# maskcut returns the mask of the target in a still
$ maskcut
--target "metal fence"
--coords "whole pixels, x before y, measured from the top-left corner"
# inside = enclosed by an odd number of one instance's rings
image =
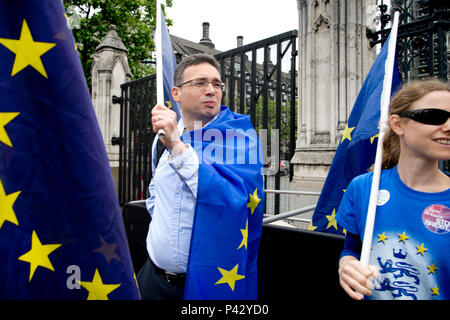
[[[254,126],[257,131],[263,129],[259,134],[262,141],[267,164],[271,164],[267,173],[275,178],[275,189],[280,190],[280,175],[285,172],[280,172],[280,160],[290,160],[293,156],[295,151],[297,94],[296,81],[296,61],[297,53],[296,44],[298,32],[294,30],[222,53],[215,56],[221,65],[221,75],[227,87],[226,93],[222,99],[222,103],[228,105],[231,109],[240,113],[249,115]],[[280,213],[280,194],[274,194],[273,211],[276,214]],[[293,171],[289,162],[287,173],[292,180]],[[264,183],[267,189],[267,176]]]
[[[152,176],[151,167],[152,151],[151,146],[155,135],[153,132],[150,117],[150,112],[156,101],[156,97],[155,90],[156,86],[155,75],[132,81],[121,85],[122,95],[120,98],[115,97],[112,102],[120,103],[120,137],[111,143],[119,145],[119,164],[118,191],[119,201],[121,205],[133,200],[140,200],[148,198],[148,186]]]

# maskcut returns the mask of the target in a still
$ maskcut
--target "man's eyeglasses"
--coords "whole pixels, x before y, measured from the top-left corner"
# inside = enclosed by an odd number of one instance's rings
[[[421,123],[431,125],[443,125],[447,121],[450,116],[450,112],[442,109],[429,108],[425,109],[421,109],[409,111],[398,113],[399,117],[406,117],[414,120]]]
[[[203,78],[199,79],[193,79],[182,83],[176,86],[180,87],[186,84],[190,83],[192,87],[200,89],[205,88],[210,84],[211,84],[214,90],[217,91],[224,91],[225,89],[225,84],[217,80],[209,81]]]

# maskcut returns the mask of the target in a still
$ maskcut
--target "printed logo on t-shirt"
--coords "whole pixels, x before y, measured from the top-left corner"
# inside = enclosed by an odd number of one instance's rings
[[[390,194],[388,190],[383,190],[385,189],[378,191],[377,200],[377,206],[382,206],[388,202],[390,198]]]
[[[446,278],[442,273],[445,272],[440,260],[436,260],[435,255],[436,247],[427,239],[418,241],[413,232],[407,229],[398,229],[394,232],[383,228],[374,232],[370,260],[370,264],[379,268],[379,277],[374,283],[372,299],[428,300],[435,299],[446,299],[444,292],[444,285]]]
[[[444,234],[450,232],[450,209],[444,205],[438,204],[433,204],[425,209],[422,214],[422,221],[426,228],[432,232],[439,234]]]

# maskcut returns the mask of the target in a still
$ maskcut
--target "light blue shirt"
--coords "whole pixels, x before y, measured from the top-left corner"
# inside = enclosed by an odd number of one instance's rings
[[[146,202],[147,208],[152,218],[147,237],[147,249],[150,257],[157,266],[167,271],[177,273],[185,273],[188,260],[190,243],[197,191],[199,159],[192,147],[187,144],[187,148],[184,152],[173,158],[167,148],[163,153],[155,171],[155,158],[152,164],[153,177],[149,186],[150,197]],[[185,127],[182,118],[178,123],[178,132],[183,132]],[[154,156],[156,153],[156,137],[152,147]]]

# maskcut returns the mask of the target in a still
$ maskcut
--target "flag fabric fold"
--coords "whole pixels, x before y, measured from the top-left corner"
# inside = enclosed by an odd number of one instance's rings
[[[163,13],[161,13],[161,41],[162,49],[163,71],[164,102],[166,106],[172,110],[177,113],[177,118],[180,119],[180,108],[177,102],[174,101],[171,92],[171,90],[174,85],[174,81],[173,77],[177,65],[171,42],[170,37],[165,21]]]
[[[192,131],[183,135],[183,141],[188,142],[192,145],[200,160],[198,175],[198,187],[196,205],[187,271],[184,299],[191,300],[207,299],[220,300],[250,300],[257,299],[257,257],[260,241],[265,197],[263,188],[262,163],[262,151],[259,139],[250,121],[249,117],[232,112],[223,106],[216,120],[202,129]]]
[[[181,116],[181,110],[178,102],[174,101],[171,92],[171,90],[174,85],[174,75],[177,65],[169,34],[162,11],[161,12],[161,28],[156,28],[155,38],[159,32],[161,37],[162,63],[162,79],[163,83],[162,86],[164,93],[164,105],[175,112],[177,115],[177,120],[179,120]],[[153,141],[152,146],[152,151],[156,156],[152,156],[152,168],[155,169],[160,156],[161,156],[165,149],[165,147],[156,136]],[[158,0],[156,5],[160,5]],[[159,50],[159,47],[154,49]]]
[[[106,152],[72,35],[65,16],[62,1],[17,0],[0,2],[0,262],[0,299],[135,299],[139,297],[117,196]]]
[[[374,162],[375,158],[379,128],[381,98],[383,89],[383,83],[385,76],[385,65],[389,52],[388,48],[389,38],[383,46],[368,74],[361,88],[351,112],[330,168],[309,227],[309,230],[340,234],[344,231],[337,223],[335,217],[341,200],[348,185],[353,178],[366,172]],[[393,73],[391,94],[395,93],[401,85],[401,80],[396,61],[395,60]]]

